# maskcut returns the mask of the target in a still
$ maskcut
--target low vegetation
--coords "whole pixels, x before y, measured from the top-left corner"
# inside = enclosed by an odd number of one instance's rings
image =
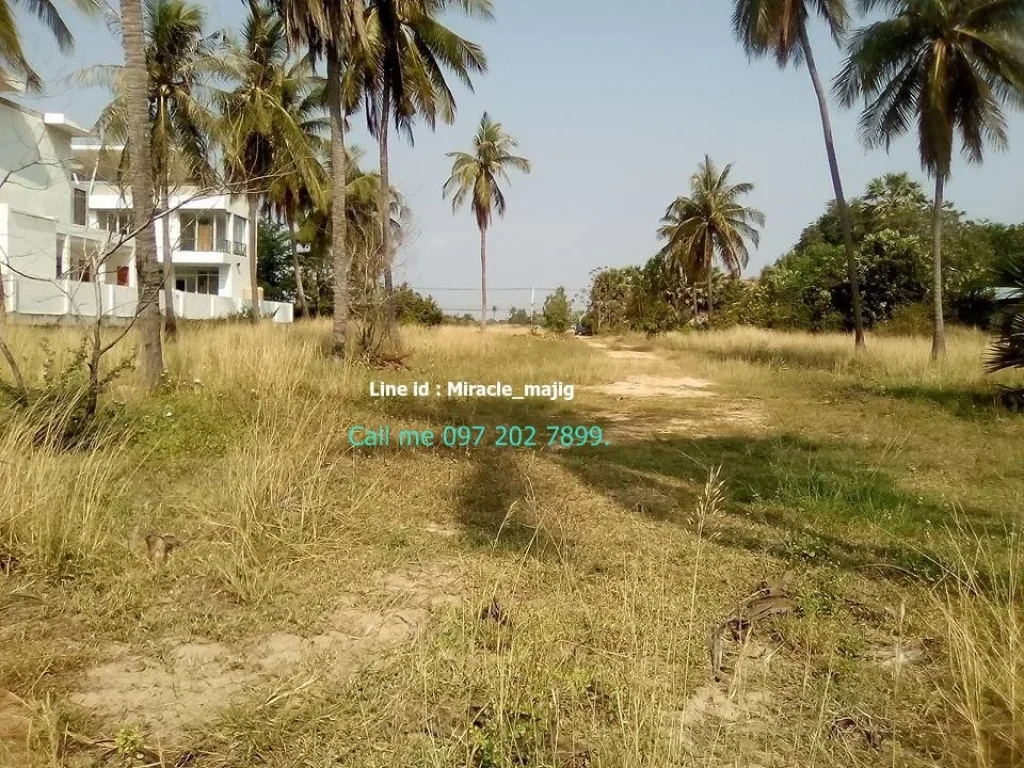
[[[102,401],[104,428],[89,451],[41,445],[17,411],[4,410],[0,443],[0,764],[26,766],[389,764],[420,765],[742,765],[803,764],[1008,766],[1020,763],[1024,683],[1019,522],[1024,476],[1018,457],[1024,421],[992,402],[999,385],[1020,383],[1013,372],[991,381],[982,371],[983,334],[955,333],[944,368],[927,364],[927,340],[868,338],[868,355],[855,355],[847,337],[743,330],[590,343],[561,336],[486,334],[467,328],[409,328],[409,370],[382,373],[330,359],[325,321],[285,328],[238,323],[189,328],[168,352],[169,372],[157,393],[141,394],[129,372],[112,382]],[[590,448],[351,448],[346,435],[352,425],[440,430],[447,424],[600,424],[610,445]],[[369,381],[448,381],[563,382],[578,385],[571,402],[367,398]],[[77,331],[12,327],[7,334],[30,386],[76,353]],[[708,653],[708,635],[722,624],[723,670],[716,682]],[[745,617],[766,604],[779,611],[744,626]],[[772,597],[748,601],[764,581]]]

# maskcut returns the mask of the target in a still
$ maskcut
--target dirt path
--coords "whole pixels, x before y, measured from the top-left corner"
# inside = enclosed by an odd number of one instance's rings
[[[606,418],[615,424],[620,432],[633,436],[653,434],[672,435],[684,434],[696,437],[709,437],[727,429],[762,430],[767,420],[754,400],[730,397],[722,393],[711,380],[691,376],[676,360],[654,351],[612,347],[609,343],[593,339],[583,339],[588,346],[612,359],[632,361],[639,370],[628,378],[592,388],[593,393],[614,399],[618,407],[605,403]]]

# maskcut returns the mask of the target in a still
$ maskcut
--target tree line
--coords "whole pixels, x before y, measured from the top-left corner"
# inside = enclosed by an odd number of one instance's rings
[[[750,58],[772,57],[780,67],[805,66],[817,99],[827,159],[835,196],[832,205],[836,236],[829,245],[843,248],[846,278],[838,296],[834,286],[818,284],[821,293],[837,300],[824,315],[845,314],[858,350],[865,347],[865,329],[874,319],[865,308],[862,259],[874,263],[889,252],[909,261],[925,236],[931,253],[929,294],[932,310],[932,358],[945,355],[946,283],[951,271],[944,261],[943,234],[960,220],[951,213],[944,197],[956,144],[970,163],[981,163],[987,147],[1002,149],[1008,144],[1005,110],[1024,106],[1024,0],[858,0],[860,14],[883,16],[852,31],[853,15],[845,0],[734,0],[732,21],[734,34]],[[914,241],[891,242],[881,234],[867,250],[855,232],[863,205],[850,205],[845,195],[835,148],[826,88],[817,68],[807,28],[815,18],[822,20],[836,45],[845,46],[847,58],[833,81],[833,93],[844,107],[863,106],[858,129],[865,146],[889,148],[894,141],[913,130],[917,134],[922,168],[934,179],[929,232],[913,231]],[[741,202],[754,185],[730,182],[731,165],[721,170],[707,157],[691,180],[691,193],[670,203],[658,232],[667,245],[657,257],[678,283],[690,285],[693,314],[697,314],[696,283],[703,282],[706,323],[712,323],[715,264],[737,277],[749,260],[748,246],[757,246],[764,215]],[[650,305],[659,277],[650,265],[629,277],[633,288],[626,291],[623,275],[603,274],[595,282],[597,304],[592,303],[594,323],[604,324],[604,304],[610,301],[643,307],[641,324],[660,325],[680,320],[680,307],[670,312]],[[805,255],[808,270],[820,269],[834,280],[835,252],[811,254],[806,247],[782,260],[776,272],[790,268]],[[820,264],[814,256],[829,257],[828,264]]]
[[[848,274],[842,218],[836,202],[831,200],[817,219],[806,226],[791,250],[754,279],[742,279],[737,273],[715,267],[696,278],[673,267],[671,249],[664,249],[641,266],[597,271],[593,277],[585,323],[598,332],[626,330],[653,333],[705,325],[711,317],[716,328],[742,324],[785,330],[852,332],[857,322]],[[930,246],[933,203],[919,184],[903,173],[874,178],[862,193],[849,201],[857,279],[861,289],[861,319],[866,329],[892,333],[928,333],[932,328],[931,294],[932,256]],[[1024,260],[1024,226],[971,220],[949,201],[944,201],[945,261],[944,316],[958,324],[999,331],[1005,318],[1004,289],[1024,288],[1024,282],[1006,276],[1005,267]]]

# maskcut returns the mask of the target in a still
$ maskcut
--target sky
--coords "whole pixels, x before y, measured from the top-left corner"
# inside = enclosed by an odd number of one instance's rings
[[[440,193],[451,167],[445,153],[467,148],[485,109],[519,140],[521,153],[533,162],[533,174],[512,176],[507,217],[494,223],[488,238],[489,302],[505,314],[511,306],[528,307],[534,294],[538,305],[558,285],[572,296],[585,289],[595,268],[641,264],[658,251],[656,229],[667,204],[688,190],[690,176],[706,153],[719,164],[734,163],[733,179],[756,185],[747,202],[763,210],[768,222],[746,274],[753,275],[785,254],[833,196],[815,97],[805,69],[779,70],[772,61],[750,61],[733,38],[730,25],[731,3],[721,0],[495,0],[494,22],[448,17],[447,25],[485,48],[489,73],[475,78],[474,92],[455,87],[459,115],[453,126],[417,127],[414,147],[393,138],[390,165],[392,183],[405,195],[414,215],[409,241],[397,258],[397,279],[433,294],[446,310],[462,313],[479,307],[479,235],[469,209],[454,214]],[[108,97],[103,91],[68,85],[66,75],[88,64],[121,62],[120,43],[102,23],[67,12],[78,42],[73,54],[63,57],[34,19],[21,22],[29,57],[48,84],[46,96],[24,100],[30,107],[66,113],[73,120],[90,126]],[[1011,223],[1024,222],[1024,115],[1010,117],[1010,151],[989,153],[983,166],[956,163],[946,196],[972,217]],[[913,135],[896,144],[890,152],[864,149],[857,139],[857,114],[831,103],[840,172],[849,198],[862,192],[871,177],[904,170],[931,188],[920,168]],[[843,59],[823,28],[815,24],[812,39],[822,77],[832,79]],[[242,0],[210,0],[210,28],[238,28],[246,8]],[[352,141],[365,151],[364,167],[376,166],[376,147],[356,116]]]

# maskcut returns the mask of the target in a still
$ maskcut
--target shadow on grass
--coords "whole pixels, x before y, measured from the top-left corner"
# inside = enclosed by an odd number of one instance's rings
[[[535,513],[535,500],[525,471],[521,465],[521,455],[532,448],[495,447],[495,425],[537,427],[536,441],[539,448],[545,446],[548,439],[546,424],[577,424],[581,416],[572,403],[541,401],[414,399],[391,400],[379,405],[388,418],[407,420],[435,432],[437,451],[469,464],[468,479],[458,490],[456,497],[458,519],[469,546],[542,558],[556,556],[572,546],[572,541],[559,532],[550,531]],[[441,435],[446,426],[486,426],[487,431],[478,446],[449,448],[442,445]]]
[[[654,518],[688,525],[712,468],[721,467],[721,479],[726,483],[726,499],[719,519],[712,521],[719,544],[770,554],[792,562],[819,562],[856,570],[873,569],[890,577],[905,574],[928,578],[942,575],[942,557],[928,544],[926,532],[934,532],[950,521],[950,509],[903,491],[891,475],[867,463],[868,456],[859,447],[841,443],[820,443],[786,435],[774,437],[665,438],[627,443],[585,453],[563,453],[558,458],[587,484],[614,498],[626,509],[638,510]],[[1002,521],[981,509],[964,512],[980,535],[1005,533]]]
[[[995,385],[988,387],[972,387],[948,388],[920,385],[908,385],[888,388],[881,392],[873,392],[901,400],[933,403],[958,418],[970,420],[990,419],[1022,413],[1021,403],[1007,394],[1013,390],[1003,389]]]
[[[617,502],[624,510],[689,528],[699,496],[713,467],[720,467],[726,498],[714,525],[717,544],[772,555],[794,563],[813,562],[895,578],[941,576],[945,557],[934,547],[935,535],[953,522],[951,508],[903,490],[894,476],[877,465],[878,457],[852,443],[811,441],[794,435],[692,437],[656,435],[602,447],[544,451],[543,456],[568,468],[585,485]],[[450,451],[471,464],[469,479],[457,494],[458,515],[467,537],[475,545],[538,553],[567,544],[533,523],[528,480],[517,449],[483,446]],[[429,424],[437,431],[448,425],[535,425],[544,437],[546,424],[608,424],[600,412],[585,412],[572,403],[490,401],[400,400],[386,404],[388,416]],[[1005,536],[1004,521],[984,510],[970,508],[962,513],[978,535]]]

